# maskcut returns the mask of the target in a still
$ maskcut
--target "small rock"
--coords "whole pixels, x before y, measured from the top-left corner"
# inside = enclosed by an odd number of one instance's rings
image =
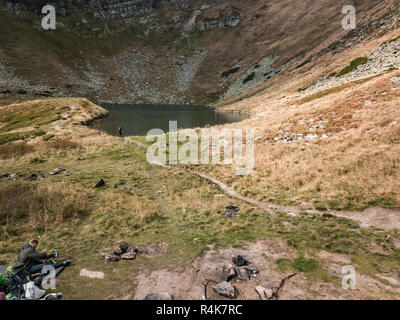
[[[105,181],[102,179],[100,179],[94,186],[94,188],[99,188],[105,185]]]
[[[49,172],[50,175],[56,175],[66,170],[62,168],[57,168]]]
[[[134,260],[136,257],[136,253],[132,251],[128,252],[127,252],[121,255],[121,259],[126,260]]]
[[[164,241],[160,243],[149,245],[144,245],[137,248],[137,253],[140,254],[151,256],[160,256],[164,254],[167,249],[167,245]]]
[[[103,272],[91,271],[90,271],[86,269],[81,269],[80,273],[79,275],[83,277],[87,277],[93,279],[104,279],[104,274]]]
[[[236,276],[237,274],[238,279],[243,280],[250,280],[251,275],[252,273],[250,268],[246,266],[241,267],[235,268]]]
[[[103,256],[106,262],[116,262],[120,261],[121,257],[113,252],[108,252],[110,253],[103,253]]]
[[[390,77],[390,81],[394,83],[396,83],[400,81],[400,77],[392,77],[391,79]]]
[[[231,266],[224,266],[222,272],[222,280],[229,282],[230,281],[235,277],[236,277],[236,273],[234,268]]]
[[[262,300],[269,300],[273,298],[273,293],[274,293],[272,289],[267,289],[261,286],[256,286],[258,287],[255,287],[256,292],[258,293]]]
[[[386,241],[392,242],[397,249],[399,249],[400,247],[400,240],[390,235],[389,234],[386,238]]]
[[[214,292],[222,296],[232,299],[236,298],[236,291],[232,285],[226,281],[223,281],[223,282],[216,284],[213,288]]]
[[[32,174],[28,176],[24,179],[28,181],[34,181],[38,179],[36,178],[38,178],[36,174]]]
[[[129,249],[129,244],[127,242],[123,241],[121,243],[120,241],[119,248],[121,249],[122,253],[128,252],[127,251],[128,247]]]
[[[168,293],[164,293],[158,294],[150,293],[152,294],[148,294],[142,299],[145,300],[173,300],[173,296],[172,296]]]

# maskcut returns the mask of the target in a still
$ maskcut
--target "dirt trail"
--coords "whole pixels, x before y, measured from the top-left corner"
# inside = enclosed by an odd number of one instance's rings
[[[71,121],[71,115],[76,111],[76,107],[74,106],[70,106],[70,110],[69,111],[62,114],[61,113],[61,118],[63,119],[53,122],[52,126],[53,130],[57,131],[57,132],[61,131],[66,124]]]
[[[328,213],[336,216],[350,219],[359,222],[361,227],[374,227],[387,230],[394,229],[400,229],[400,210],[380,208],[381,207],[372,207],[368,208],[363,211],[327,211],[323,212],[313,209],[311,205],[304,206],[300,205],[296,206],[289,206],[277,205],[269,203],[265,203],[251,198],[245,197],[223,182],[207,174],[191,170],[181,169],[186,172],[196,175],[211,182],[220,187],[221,190],[228,195],[234,198],[248,203],[254,205],[263,210],[270,213],[275,212],[283,212],[289,215],[298,215],[302,212],[317,214]],[[129,137],[128,140],[145,149],[147,146]],[[176,169],[176,167],[171,167],[160,163],[159,166],[170,169]]]

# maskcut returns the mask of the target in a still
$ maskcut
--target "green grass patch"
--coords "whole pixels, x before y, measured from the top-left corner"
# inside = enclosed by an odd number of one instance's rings
[[[27,127],[38,126],[44,125],[60,119],[60,115],[56,114],[55,110],[55,106],[45,104],[43,105],[39,105],[32,107],[28,107],[25,105],[20,105],[3,108],[0,109],[0,123],[5,123],[5,125],[0,128],[0,133],[3,133]]]
[[[307,259],[303,257],[298,257],[300,258],[295,259],[291,262],[291,266],[296,270],[302,272],[311,272],[315,271],[320,268],[320,265],[318,261],[314,259],[310,258],[311,259]]]
[[[43,136],[42,139],[43,141],[47,141],[51,139],[56,135],[53,134],[47,134]]]
[[[366,57],[359,57],[351,61],[350,65],[346,67],[340,71],[336,74],[336,77],[339,77],[351,72],[357,68],[359,66],[364,64],[368,62],[368,58]]]
[[[26,139],[44,135],[46,133],[45,132],[39,129],[28,131],[23,132],[19,132],[3,134],[0,135],[0,145],[11,142],[21,140],[26,140]]]

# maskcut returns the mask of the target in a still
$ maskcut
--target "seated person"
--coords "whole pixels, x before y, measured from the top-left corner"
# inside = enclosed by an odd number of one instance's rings
[[[40,242],[36,239],[31,239],[29,242],[23,245],[20,252],[18,257],[18,261],[26,265],[27,270],[32,274],[36,273],[40,273],[43,267],[47,266],[51,266],[57,269],[62,266],[68,266],[70,263],[69,259],[60,264],[59,263],[47,264],[45,260],[51,258],[56,258],[57,254],[55,250],[53,250],[52,254],[49,255],[45,252],[39,253],[35,250]]]

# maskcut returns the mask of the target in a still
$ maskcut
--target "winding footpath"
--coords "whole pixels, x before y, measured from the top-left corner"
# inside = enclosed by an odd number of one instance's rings
[[[292,216],[297,216],[302,212],[306,212],[312,214],[317,214],[328,213],[336,216],[350,219],[358,222],[361,227],[374,227],[385,230],[400,229],[400,210],[391,209],[387,209],[379,207],[372,207],[368,208],[363,211],[330,211],[322,212],[314,209],[310,209],[312,206],[310,204],[294,206],[290,206],[278,205],[262,202],[251,198],[245,197],[223,182],[207,174],[201,172],[179,168],[179,169],[188,173],[196,175],[215,184],[226,194],[233,198],[256,206],[264,211],[269,213],[282,212]],[[147,148],[146,145],[133,139],[128,136],[127,140],[142,148]],[[169,166],[159,163],[159,166],[169,169],[176,169],[178,168]]]

